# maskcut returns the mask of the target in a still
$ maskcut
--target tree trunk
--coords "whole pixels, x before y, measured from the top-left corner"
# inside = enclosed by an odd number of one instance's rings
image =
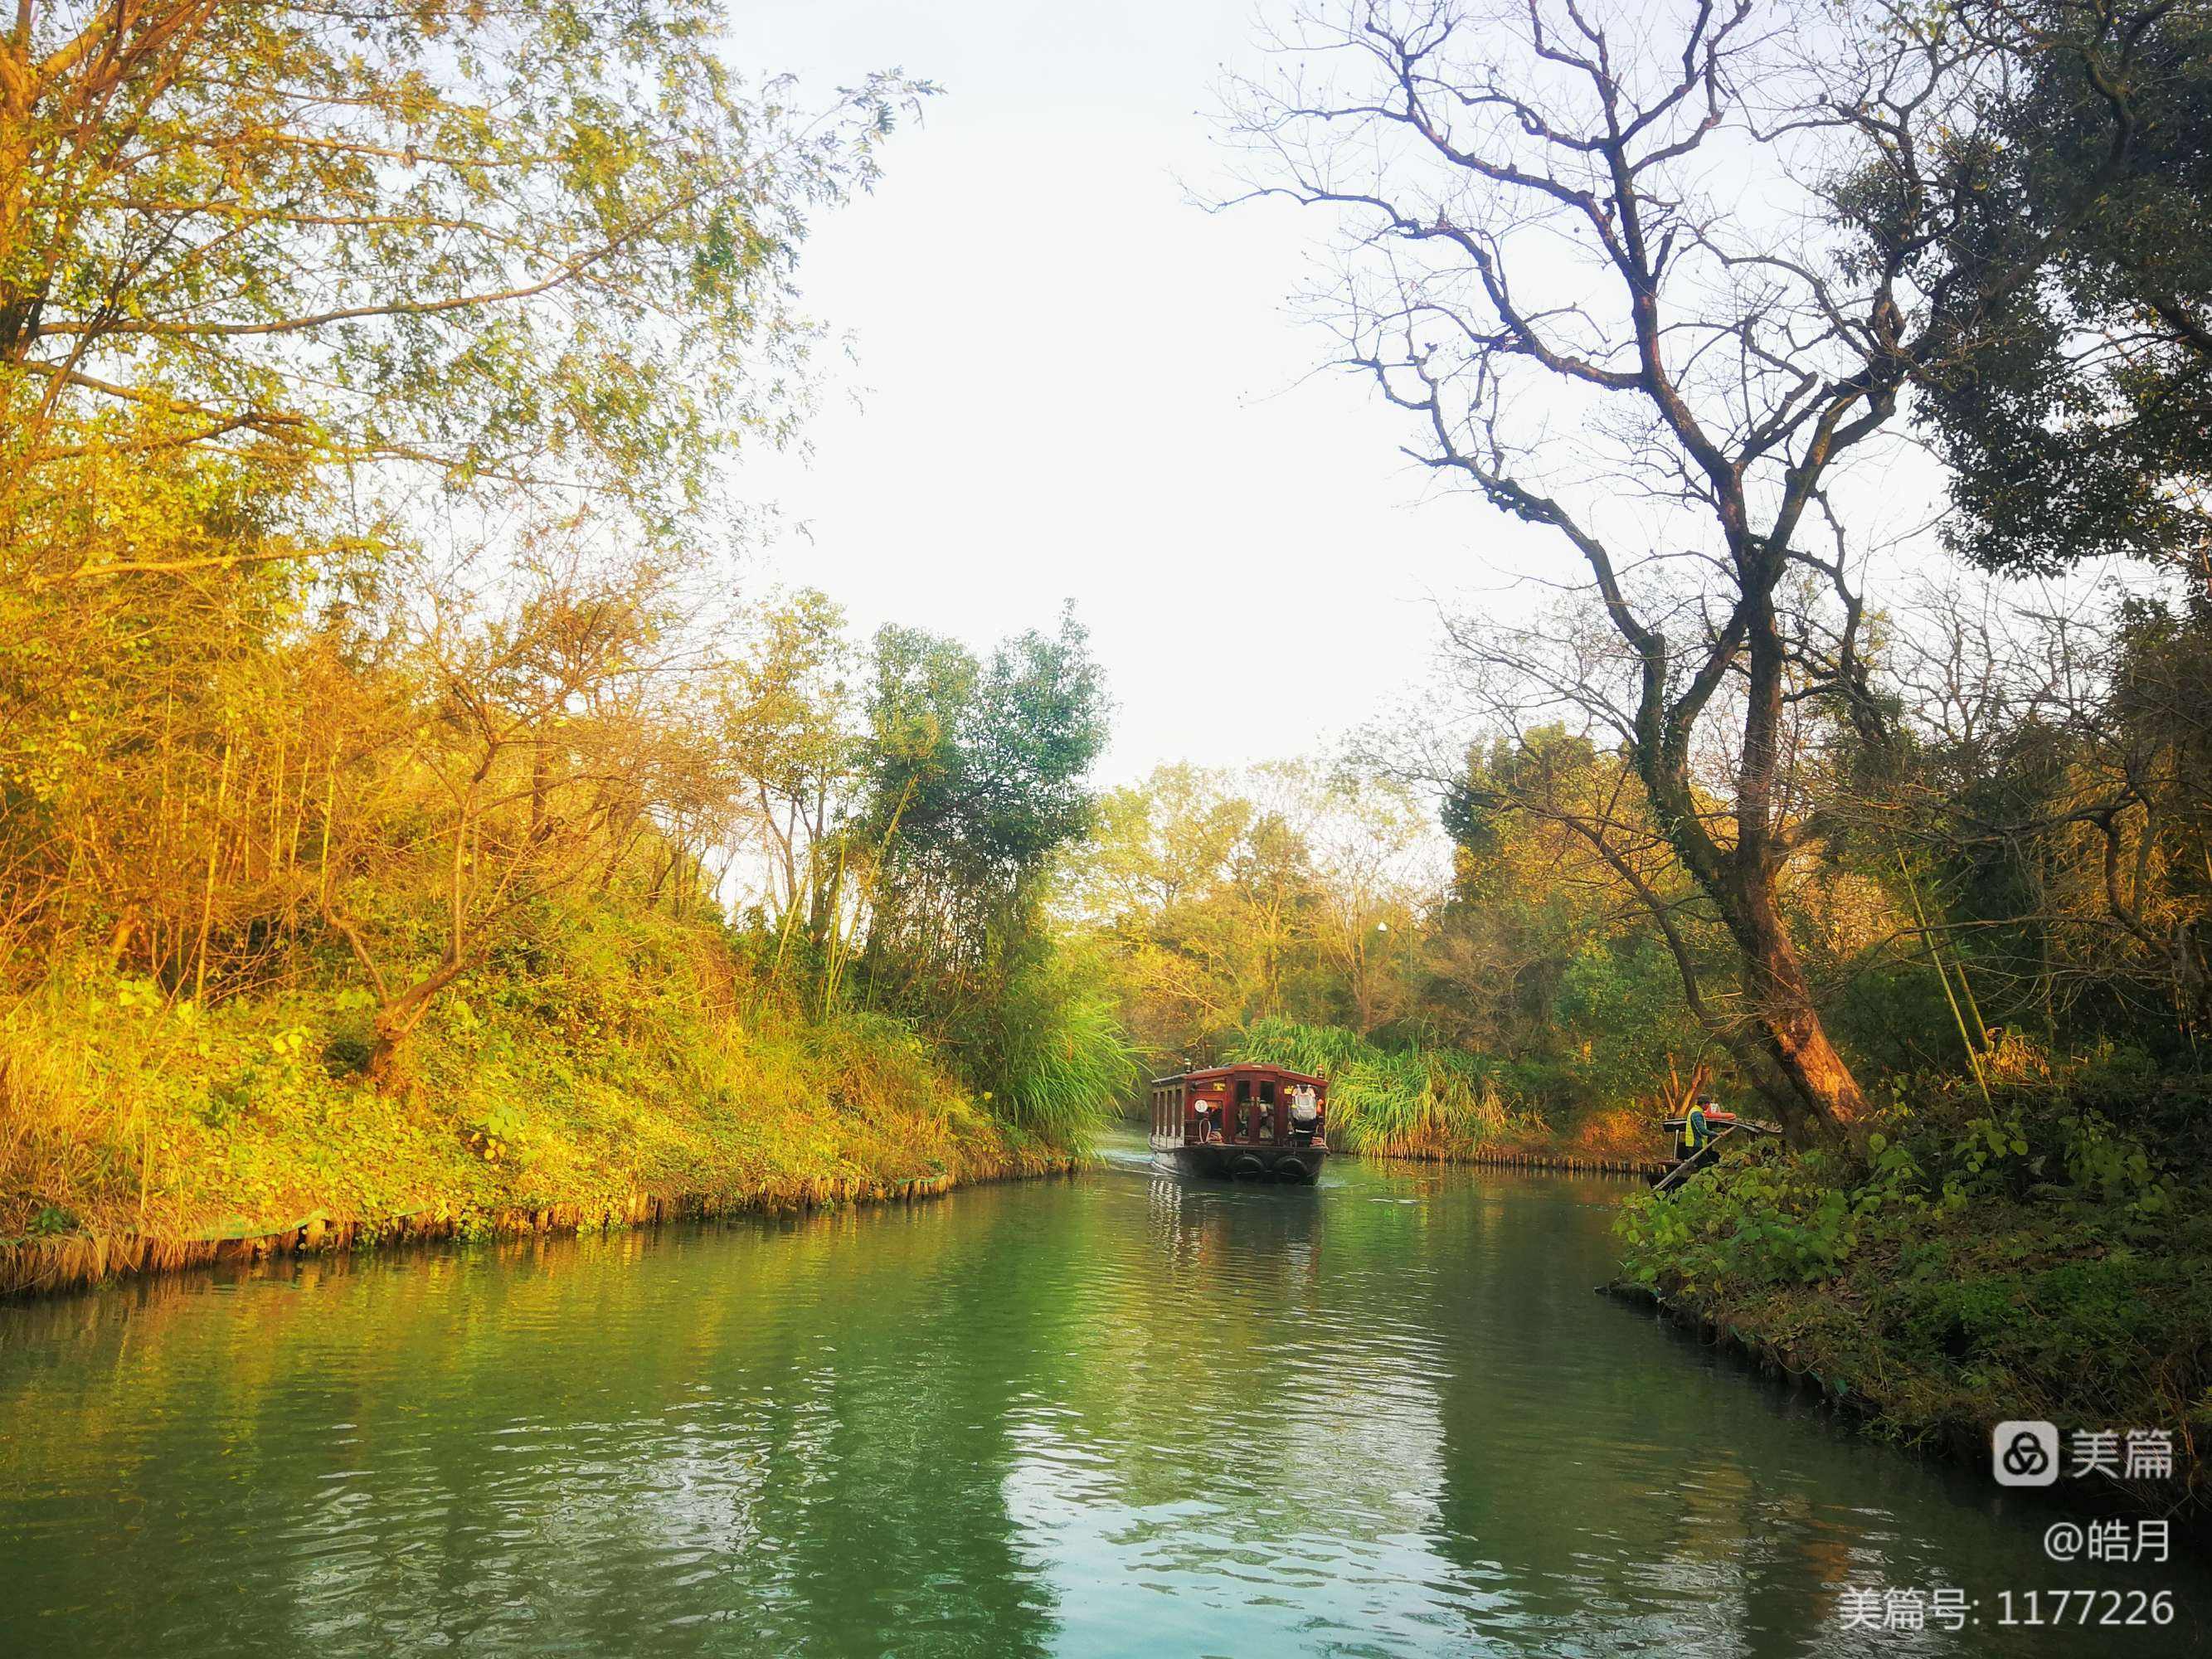
[[[1655,663],[1647,668],[1646,700],[1650,722],[1632,748],[1632,759],[1669,845],[1715,908],[1737,947],[1757,1055],[1772,1065],[1749,1066],[1741,1042],[1723,1038],[1772,1104],[1792,1145],[1802,1146],[1822,1133],[1856,1139],[1853,1123],[1864,1111],[1864,1097],[1848,1066],[1827,1037],[1799,955],[1781,915],[1776,889],[1780,856],[1765,824],[1771,787],[1771,727],[1747,732],[1747,763],[1739,773],[1738,845],[1731,849],[1717,846],[1701,822],[1688,773],[1686,729],[1669,743],[1655,735],[1664,672]]]
[[[375,1022],[374,1037],[365,1073],[373,1086],[380,1094],[390,1091],[399,1076],[398,1061],[402,1047],[409,1033],[408,1030],[394,1029],[380,1014]]]
[[[467,964],[467,957],[452,954],[432,972],[380,1008],[374,1021],[373,1043],[365,1074],[380,1092],[386,1092],[401,1079],[399,1063],[405,1044],[420,1024],[435,995],[461,974]]]
[[[1765,1048],[1788,1090],[1776,1103],[1792,1144],[1802,1144],[1817,1130],[1854,1136],[1854,1123],[1864,1112],[1864,1097],[1850,1071],[1826,1035],[1796,946],[1789,936],[1775,898],[1771,872],[1731,871],[1713,894],[1743,958],[1747,1000]]]

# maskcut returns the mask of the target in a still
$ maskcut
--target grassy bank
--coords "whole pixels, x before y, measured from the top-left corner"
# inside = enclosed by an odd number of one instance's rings
[[[1626,1279],[1677,1315],[1711,1328],[1864,1415],[1878,1431],[1905,1443],[1983,1457],[1992,1425],[2006,1419],[2045,1419],[2069,1431],[2163,1427],[2173,1435],[2179,1479],[2128,1485],[2125,1496],[2155,1507],[2203,1507],[2208,1492],[2203,1450],[2212,1439],[2212,1185],[2204,1176],[2212,1142],[2201,1085],[2151,1085],[2085,1068],[2068,1076],[2011,1083],[1986,1106],[1972,1085],[1943,1081],[1905,1089],[1875,1127],[1864,1160],[1834,1152],[1792,1157],[1771,1142],[1735,1152],[1674,1198],[1633,1197],[1620,1221]]]
[[[1537,1100],[1511,1063],[1455,1051],[1378,1046],[1343,1028],[1267,1018],[1245,1027],[1228,1050],[1228,1060],[1278,1065],[1324,1077],[1328,1083],[1329,1138],[1334,1146],[1361,1155],[1582,1169],[1639,1169],[1654,1161],[1664,1150],[1662,1137],[1648,1115],[1618,1103],[1571,1109]]]
[[[1013,1127],[957,1079],[941,1054],[895,1020],[852,1012],[813,1018],[714,927],[582,908],[550,910],[443,1000],[412,1045],[402,1085],[379,1092],[363,1077],[370,1012],[339,977],[202,1008],[87,965],[59,969],[0,1020],[0,1291],[47,1287],[234,1252],[628,1223],[674,1213],[799,1206],[934,1191],[964,1182],[1066,1168],[1079,1136],[1051,1139]]]

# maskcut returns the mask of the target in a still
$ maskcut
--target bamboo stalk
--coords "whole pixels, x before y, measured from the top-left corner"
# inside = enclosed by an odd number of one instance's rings
[[[282,810],[288,763],[288,733],[280,730],[274,777],[270,787],[267,847],[264,855],[264,879],[274,879],[277,872],[281,834]]]
[[[295,799],[292,823],[286,858],[287,874],[296,872],[299,844],[311,781],[311,755],[303,755],[298,789]]]
[[[209,856],[204,887],[202,912],[198,933],[195,975],[194,1002],[204,1000],[207,945],[211,921],[212,899],[222,842],[222,824],[231,769],[232,747],[226,740],[222,760],[217,794],[210,829]]]
[[[778,979],[787,945],[798,915],[802,892],[811,893],[813,883],[812,865],[812,849],[810,849],[810,860],[807,875],[803,887],[794,881],[790,886],[787,899],[787,908],[782,927],[780,930],[777,948],[771,967],[769,978],[772,984]]]
[[[319,911],[326,913],[329,906],[330,876],[330,844],[334,809],[336,750],[334,745],[327,762],[325,799],[319,858]]]
[[[1954,941],[1952,945],[1951,953],[1954,970],[1957,975],[1973,1029],[1986,1052],[1988,1048],[1988,1036],[1989,1028],[1981,1013],[1971,987],[1971,981],[1964,965],[1963,955]]]
[[[1960,1004],[1942,965],[1917,887],[1900,849],[1896,854],[1900,871],[1905,878],[1928,951],[1929,960],[1937,975],[1960,1036],[1972,1070],[1985,1105],[1991,1102],[1984,1073]]]
[[[836,868],[831,888],[833,896],[830,918],[831,936],[821,1000],[821,1014],[826,1018],[832,1003],[841,967],[841,954],[843,940],[843,927],[836,908],[842,902],[842,884],[848,849],[846,843],[841,839]]]

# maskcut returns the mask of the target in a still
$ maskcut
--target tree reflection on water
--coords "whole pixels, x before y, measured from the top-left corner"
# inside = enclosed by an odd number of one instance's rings
[[[908,1209],[276,1266],[161,1281],[0,1312],[0,1540],[14,1576],[0,1607],[0,1651],[46,1653],[472,1652],[716,1653],[1699,1650],[1778,1655],[1833,1651],[1842,1585],[1962,1585],[1978,1596],[2043,1582],[2034,1525],[2003,1513],[1971,1476],[1943,1474],[1858,1437],[1670,1332],[1595,1297],[1616,1184],[1500,1173],[1335,1165],[1319,1190],[1186,1182],[1121,1151],[1080,1182],[975,1190]],[[1919,1652],[2064,1652],[2061,1632],[1981,1629],[1920,1638]],[[2172,1631],[2130,1632],[2134,1652],[2187,1651]]]

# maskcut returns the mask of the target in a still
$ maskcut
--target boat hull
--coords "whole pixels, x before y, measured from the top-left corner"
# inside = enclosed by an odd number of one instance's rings
[[[1267,1181],[1289,1184],[1310,1184],[1316,1182],[1328,1150],[1323,1146],[1216,1143],[1180,1145],[1154,1148],[1153,1161],[1157,1166],[1209,1179]]]

